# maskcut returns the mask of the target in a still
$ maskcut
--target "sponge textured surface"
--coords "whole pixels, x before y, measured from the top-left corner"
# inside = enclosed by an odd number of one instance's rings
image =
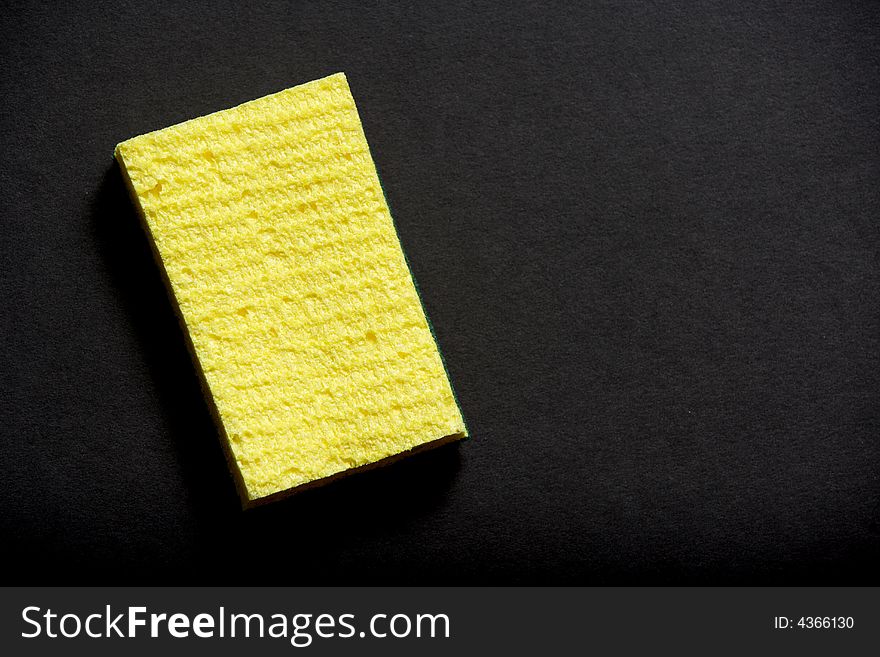
[[[338,74],[123,142],[115,149],[170,285],[228,449],[245,503],[398,455],[419,446],[466,436],[464,423],[402,251],[345,76]]]

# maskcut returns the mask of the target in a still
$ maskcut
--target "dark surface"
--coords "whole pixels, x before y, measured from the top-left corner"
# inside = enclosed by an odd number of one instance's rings
[[[877,583],[880,546],[880,277],[880,6],[870,2],[702,3],[692,7],[523,4],[510,10],[456,3],[324,7],[322,3],[179,3],[187,8],[93,2],[3,6],[0,39],[0,300],[0,536],[5,583]],[[404,244],[470,427],[473,440],[242,514],[181,335],[110,154],[126,138],[342,70],[347,72]]]

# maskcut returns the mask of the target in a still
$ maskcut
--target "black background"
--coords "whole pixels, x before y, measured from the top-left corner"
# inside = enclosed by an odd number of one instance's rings
[[[0,199],[0,527],[5,583],[877,583],[880,542],[880,300],[878,296],[880,137],[880,7],[868,2],[540,3],[446,3],[98,3],[2,4]],[[347,73],[396,221],[472,434],[472,440],[246,513],[241,511],[181,336],[111,155],[120,140],[342,70]]]

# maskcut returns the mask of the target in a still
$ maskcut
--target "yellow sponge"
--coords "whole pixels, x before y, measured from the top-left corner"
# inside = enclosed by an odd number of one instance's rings
[[[341,73],[120,143],[115,154],[127,179],[175,301],[212,409],[217,418],[244,505],[425,447],[465,437],[465,426],[397,237],[347,80]]]

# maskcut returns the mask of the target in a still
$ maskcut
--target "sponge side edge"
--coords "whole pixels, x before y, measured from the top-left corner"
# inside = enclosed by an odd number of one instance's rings
[[[415,275],[408,255],[400,236],[400,232],[395,214],[388,199],[388,195],[368,140],[359,108],[346,76],[341,72],[340,74],[354,103],[355,111],[358,115],[358,124],[365,143],[368,145],[368,155],[382,194],[383,200],[388,213],[398,246],[402,254],[410,280],[413,286],[424,317],[430,332],[461,420],[463,431],[459,436],[460,440],[469,439],[471,435],[463,409],[445,357],[425,303],[422,292]]]
[[[172,306],[198,379],[202,393],[219,434],[224,454],[229,470],[232,475],[242,508],[247,508],[252,501],[236,459],[232,452],[229,439],[193,343],[190,333],[175,295],[161,255],[158,250],[143,208],[125,164],[123,151],[125,142],[117,145],[114,151],[114,158],[121,172],[123,179],[136,210],[141,227],[148,242],[168,298]]]
[[[453,433],[431,441],[417,445],[413,448],[392,454],[380,460],[367,463],[357,467],[344,469],[336,473],[267,495],[243,501],[243,509],[247,511],[275,501],[286,499],[302,492],[323,487],[340,479],[392,465],[411,456],[430,451],[465,439],[467,435],[466,430],[463,432]]]

